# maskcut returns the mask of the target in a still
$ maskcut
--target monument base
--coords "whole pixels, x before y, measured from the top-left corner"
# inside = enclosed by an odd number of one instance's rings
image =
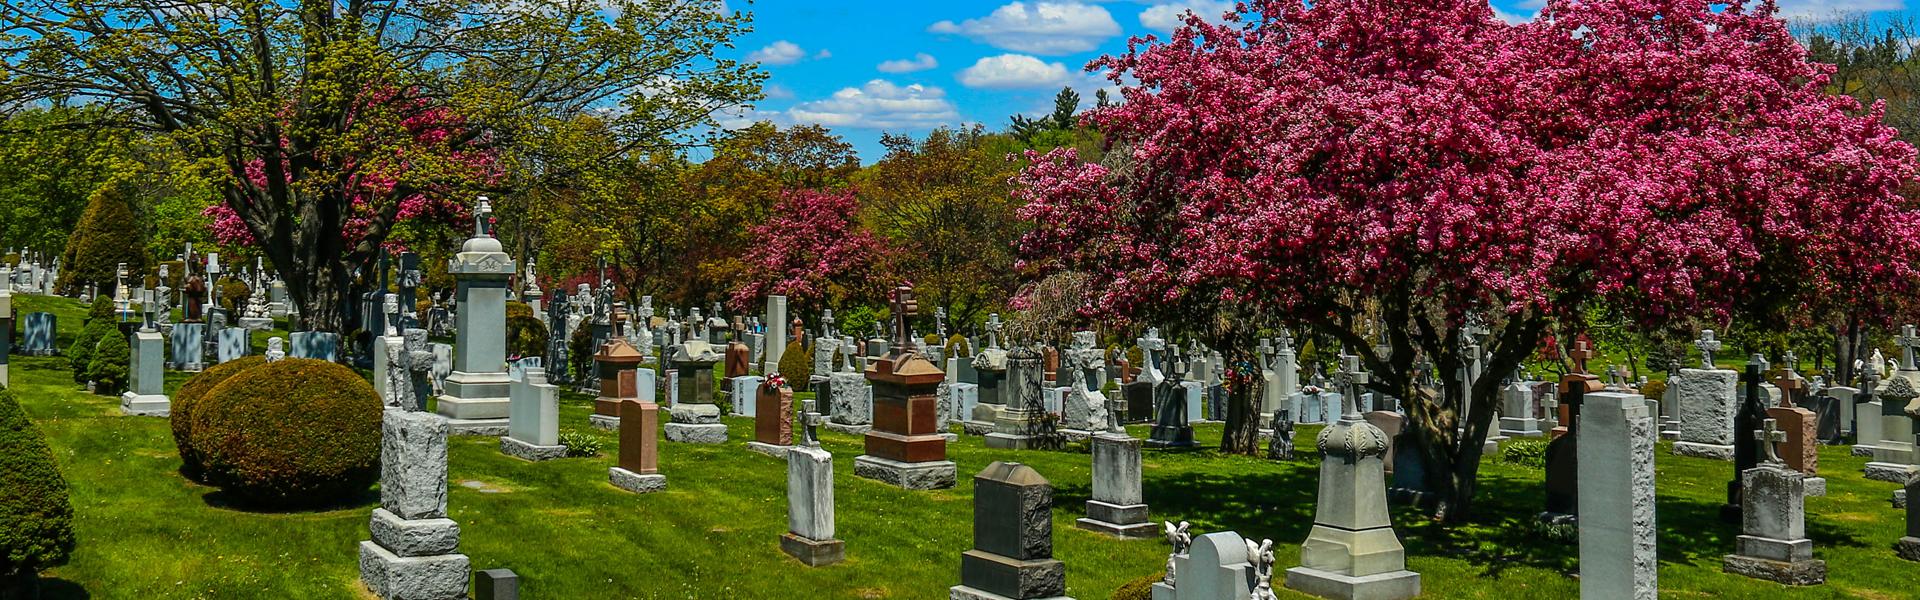
[[[1910,537],[1903,537],[1895,543],[1895,548],[1896,554],[1903,559],[1911,561],[1920,562],[1920,538],[1908,536]]]
[[[1803,479],[1804,489],[1804,496],[1809,497],[1823,497],[1827,495],[1827,480],[1822,477],[1807,477]]]
[[[1420,594],[1420,577],[1418,573],[1402,570],[1357,577],[1303,567],[1296,567],[1286,571],[1285,587],[1319,597],[1340,599],[1397,600],[1414,597]]]
[[[1851,456],[1858,457],[1871,458],[1876,448],[1870,445],[1864,444],[1857,444],[1852,447],[1850,452]]]
[[[948,600],[1015,600],[1005,596],[963,585],[950,587]],[[1074,600],[1070,597],[1064,596],[1057,596],[1053,597],[1036,599],[1034,600]]]
[[[871,430],[871,425],[865,424],[854,425],[837,423],[832,421],[826,421],[820,424],[824,428],[830,431],[857,436],[863,435]]]
[[[1732,462],[1736,450],[1733,445],[1725,445],[1680,441],[1673,444],[1671,454],[1685,456]]]
[[[1724,556],[1723,572],[1795,586],[1819,585],[1825,582],[1827,569],[1824,560],[1806,560],[1794,562],[1785,562],[1734,554]]]
[[[985,436],[994,432],[994,425],[990,422],[984,422],[972,420],[964,420],[960,422],[964,434],[979,436]]]
[[[614,486],[633,493],[641,494],[663,491],[667,487],[666,475],[657,473],[642,475],[620,467],[611,467],[609,471],[609,481]]]
[[[360,565],[361,579],[375,596],[382,598],[463,598],[467,591],[470,561],[464,554],[447,554],[428,556],[400,557],[371,541],[360,541]]]
[[[1186,448],[1195,446],[1194,433],[1191,426],[1156,426],[1151,430],[1150,437],[1144,443],[1147,447],[1164,448]]]
[[[1033,449],[1037,444],[1035,436],[994,432],[985,435],[983,440],[985,447],[999,449]]]
[[[1866,479],[1900,484],[1904,485],[1908,480],[1912,476],[1920,469],[1913,465],[1883,462],[1870,462],[1865,465],[1864,474]]]
[[[268,331],[273,329],[274,321],[270,318],[248,317],[243,317],[238,320],[239,327],[252,331]]]
[[[727,440],[727,426],[723,424],[704,424],[668,423],[664,425],[666,439],[673,442],[704,444],[724,444]]]
[[[1148,521],[1149,510],[1146,504],[1126,505],[1116,505],[1089,499],[1087,503],[1087,517],[1076,520],[1076,527],[1086,530],[1121,538],[1134,539],[1150,538],[1159,535],[1154,523]]]
[[[496,437],[507,435],[509,428],[509,419],[504,418],[490,419],[467,419],[447,418],[451,435],[490,436]]]
[[[793,447],[789,445],[778,445],[755,441],[749,441],[746,445],[748,450],[775,458],[784,460],[787,456],[789,449]]]
[[[168,396],[162,395],[139,395],[132,392],[123,393],[121,409],[125,415],[135,416],[170,417],[170,400]]]
[[[595,414],[591,414],[589,418],[590,425],[595,428],[610,431],[618,431],[620,423],[620,417]]]
[[[500,450],[504,454],[532,462],[538,462],[563,458],[567,456],[567,448],[563,445],[544,446],[528,443],[509,436],[500,437]]]
[[[836,539],[821,541],[808,539],[789,532],[783,534],[780,539],[780,548],[788,555],[811,567],[818,567],[841,562],[844,558],[844,542]]]
[[[876,480],[909,490],[922,490],[952,488],[956,482],[956,464],[951,461],[933,461],[913,463],[901,462],[869,455],[861,455],[854,458],[855,476]]]

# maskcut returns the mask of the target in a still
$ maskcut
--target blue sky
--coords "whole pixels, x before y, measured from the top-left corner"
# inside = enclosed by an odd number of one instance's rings
[[[755,32],[742,38],[732,57],[760,61],[769,74],[766,100],[728,121],[771,120],[779,124],[816,123],[828,126],[857,146],[867,163],[882,156],[878,142],[881,132],[921,134],[937,126],[982,123],[995,130],[1003,129],[1012,115],[1050,112],[1053,96],[1063,85],[1079,89],[1088,104],[1105,81],[1081,69],[1101,54],[1123,52],[1129,35],[1165,34],[1187,8],[1210,17],[1232,8],[1231,0],[780,0],[730,0],[730,8],[754,13]],[[1781,0],[1784,15],[1813,16],[1843,12],[1905,12],[1904,0]],[[1494,0],[1495,9],[1507,20],[1523,19],[1535,13],[1543,0]]]

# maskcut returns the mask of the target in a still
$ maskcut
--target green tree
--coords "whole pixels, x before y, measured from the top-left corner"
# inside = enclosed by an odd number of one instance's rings
[[[88,371],[88,378],[95,383],[95,394],[107,396],[116,396],[127,390],[130,382],[130,347],[127,337],[114,330],[102,337],[93,352],[89,362]]]
[[[1013,247],[1025,227],[1017,217],[1008,181],[1022,165],[1007,159],[1012,148],[1005,136],[988,135],[978,126],[962,129],[938,128],[919,140],[899,135],[883,135],[882,144],[888,149],[885,157],[859,174],[855,181],[869,222],[897,251],[899,273],[914,284],[929,316],[935,306],[946,307],[956,322],[970,322],[999,306],[1017,287]]]
[[[11,391],[0,389],[0,598],[34,598],[37,585],[37,572],[66,563],[76,544],[71,522],[72,513],[67,484],[59,471],[53,455],[38,430],[29,420]]]
[[[22,247],[42,253],[49,260],[63,248],[95,191],[131,165],[127,151],[131,135],[124,129],[96,127],[62,127],[58,125],[102,120],[108,116],[103,107],[57,105],[29,108],[0,119],[0,247]]]
[[[349,320],[344,302],[367,285],[351,273],[368,272],[399,221],[402,202],[425,195],[464,196],[483,188],[507,193],[534,184],[523,177],[566,178],[570,169],[495,171],[483,157],[501,157],[506,166],[542,161],[547,131],[581,114],[597,114],[608,120],[613,143],[594,149],[592,159],[684,147],[720,112],[757,99],[763,75],[756,66],[715,56],[748,29],[748,14],[724,10],[724,0],[505,0],[291,1],[213,0],[183,4],[170,0],[24,0],[0,5],[0,50],[8,63],[0,97],[17,104],[71,96],[109,107],[107,124],[159,132],[217,184],[222,201],[283,276],[308,328],[343,332]],[[421,135],[423,122],[441,124],[431,135]]]
[[[56,287],[69,293],[92,287],[104,295],[113,295],[117,281],[117,270],[120,264],[126,264],[129,279],[144,273],[150,264],[141,228],[133,209],[133,186],[124,180],[106,184],[95,190],[88,202],[87,208],[67,241],[61,260],[63,266]]]

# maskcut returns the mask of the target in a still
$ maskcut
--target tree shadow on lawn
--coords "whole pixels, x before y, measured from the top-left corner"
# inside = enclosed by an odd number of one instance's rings
[[[376,507],[380,504],[380,494],[377,487],[371,488],[333,500],[293,506],[286,506],[254,502],[222,489],[214,489],[202,495],[203,502],[210,508],[260,515],[321,513],[360,509],[364,510]]]
[[[39,578],[38,583],[38,599],[43,600],[84,600],[92,598],[90,592],[76,582],[58,578]]]
[[[1232,530],[1253,539],[1268,538],[1295,543],[1305,539],[1312,525],[1315,495],[1317,488],[1317,471],[1295,468],[1276,473],[1252,473],[1184,472],[1172,475],[1144,478],[1143,497],[1156,521],[1190,521],[1195,534]],[[1055,487],[1055,506],[1077,511],[1090,497],[1090,484],[1071,484]]]

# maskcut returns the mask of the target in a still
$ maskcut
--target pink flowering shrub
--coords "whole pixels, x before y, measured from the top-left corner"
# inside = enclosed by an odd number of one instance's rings
[[[786,191],[772,209],[768,221],[752,228],[748,239],[752,241],[742,257],[747,269],[743,284],[733,292],[730,304],[737,310],[748,310],[767,295],[786,295],[793,303],[821,308],[825,303],[876,300],[889,249],[882,239],[860,225],[858,218],[859,201],[853,190],[821,190],[805,189]]]

